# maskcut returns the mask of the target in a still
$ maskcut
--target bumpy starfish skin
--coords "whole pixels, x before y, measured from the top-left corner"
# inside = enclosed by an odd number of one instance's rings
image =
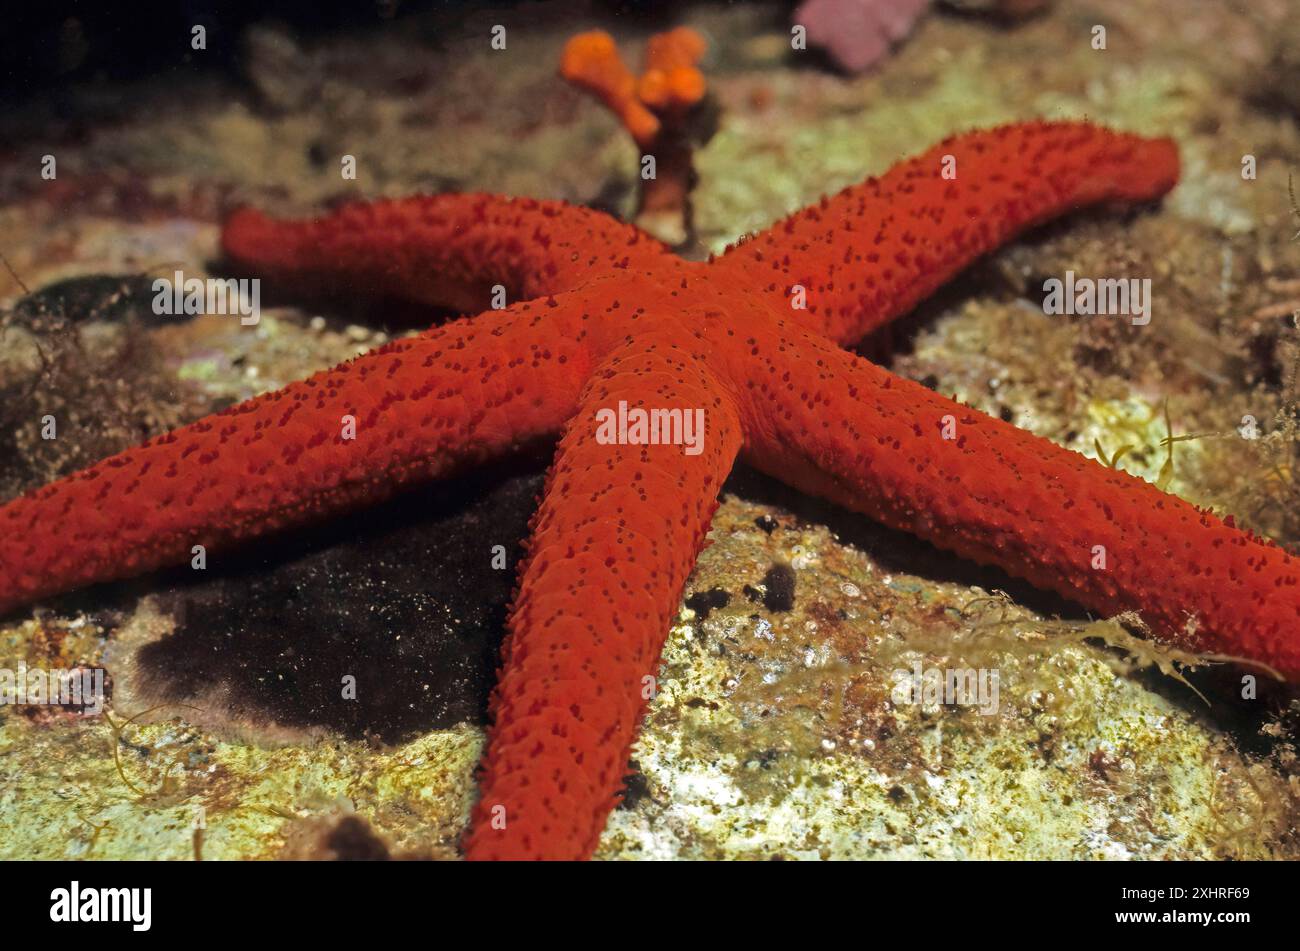
[[[187,557],[194,543],[218,548],[390,495],[399,488],[477,463],[544,433],[563,432],[520,575],[477,803],[464,847],[469,858],[589,856],[614,803],[664,638],[716,505],[718,489],[738,454],[780,479],[1074,599],[1099,613],[1139,610],[1158,633],[1192,647],[1251,657],[1300,677],[1300,565],[1288,555],[1144,483],[932,393],[838,348],[906,310],[973,259],[1036,223],[1090,202],[1151,200],[1174,186],[1179,170],[1174,145],[1071,123],[1025,123],[961,136],[787,219],[707,265],[682,261],[628,227],[571,206],[469,195],[377,203],[306,223],[272,222],[251,211],[235,215],[222,238],[229,258],[275,280],[309,286],[331,280],[441,305],[483,307],[495,282],[534,299],[434,329],[155,440],[0,507],[0,610],[76,586],[128,575]],[[706,436],[698,456],[673,445],[605,445],[597,438],[596,413],[624,401],[633,407],[705,410]],[[341,438],[344,414],[357,418],[356,439]],[[797,284],[806,289],[808,309],[793,308]],[[1093,568],[1096,546],[1105,546],[1105,569]]]

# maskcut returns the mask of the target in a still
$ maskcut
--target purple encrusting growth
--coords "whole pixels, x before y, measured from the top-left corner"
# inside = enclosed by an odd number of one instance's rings
[[[851,73],[860,73],[884,59],[894,47],[909,35],[917,21],[930,5],[930,0],[805,0],[793,13],[793,23],[805,27],[809,45],[822,49],[839,68]]]

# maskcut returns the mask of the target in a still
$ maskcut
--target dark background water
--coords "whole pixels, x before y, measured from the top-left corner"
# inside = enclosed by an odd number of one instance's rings
[[[233,70],[239,61],[241,32],[250,24],[271,20],[285,25],[304,38],[337,32],[378,29],[443,15],[454,18],[474,9],[533,9],[538,16],[548,15],[552,5],[536,0],[358,0],[351,2],[300,0],[136,0],[130,2],[66,2],[9,4],[0,31],[0,90],[10,101],[42,92],[57,91],[89,82],[161,77],[180,70]],[[592,22],[635,16],[657,23],[670,23],[684,4],[675,0],[607,0],[592,4]],[[206,50],[196,59],[190,40],[196,24],[206,28]]]

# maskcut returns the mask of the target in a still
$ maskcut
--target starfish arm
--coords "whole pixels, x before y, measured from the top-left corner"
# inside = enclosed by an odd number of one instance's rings
[[[508,302],[569,291],[598,271],[645,265],[667,254],[667,248],[641,231],[599,212],[556,201],[511,198],[485,194],[446,194],[351,205],[325,216],[307,220],[274,220],[251,208],[240,209],[225,222],[221,245],[230,262],[293,289],[337,288],[349,294],[381,294],[472,314],[492,306],[494,285],[505,287]]]
[[[741,438],[736,410],[703,363],[666,341],[657,345],[643,337],[612,354],[595,374],[562,441],[539,512],[512,612],[477,804],[464,848],[470,859],[509,858],[579,859],[591,855],[622,785],[632,741],[652,691],[652,677],[688,575],[703,544],[722,484],[737,454]],[[617,411],[621,400],[631,408],[703,410],[703,440],[699,454],[686,454],[682,445],[610,445],[601,435],[602,410]]]
[[[970,263],[1029,228],[1077,208],[1102,202],[1140,202],[1155,199],[1173,187],[1179,175],[1178,151],[1170,139],[1147,139],[1082,123],[1038,121],[1015,124],[956,136],[874,178],[800,211],[728,251],[717,264],[774,297],[775,305],[791,312],[794,285],[805,288],[807,311],[792,311],[794,319],[842,344],[851,343],[910,309]]]
[[[1264,662],[1294,679],[1300,672],[1300,559],[1142,481],[945,398],[788,325],[789,336],[766,345],[764,355],[772,371],[753,378],[748,387],[753,417],[745,420],[755,465],[799,488],[821,496],[977,562],[993,565],[1105,615],[1137,610],[1158,634],[1189,647]]]
[[[156,438],[0,506],[0,613],[38,598],[92,583],[118,579],[191,559],[196,544],[209,551],[387,497],[403,487],[504,453],[517,444],[560,429],[575,407],[590,362],[585,348],[554,319],[543,319],[539,307],[526,304],[515,310],[463,319],[393,343],[340,366]]]

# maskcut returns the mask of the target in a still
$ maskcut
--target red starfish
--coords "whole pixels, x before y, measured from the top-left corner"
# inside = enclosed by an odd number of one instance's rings
[[[0,611],[67,589],[182,561],[197,543],[213,550],[392,495],[400,488],[474,465],[544,433],[563,432],[519,580],[477,805],[465,846],[468,857],[588,857],[614,804],[659,653],[726,477],[739,452],[765,472],[981,563],[990,563],[1105,614],[1136,609],[1162,634],[1194,647],[1247,656],[1300,676],[1298,565],[1286,553],[1138,480],[944,398],[840,349],[912,306],[973,259],[1036,223],[1088,203],[1153,200],[1175,184],[1179,167],[1174,144],[1068,123],[1026,123],[957,137],[785,220],[706,265],[679,260],[630,226],[563,204],[469,194],[355,206],[314,222],[274,222],[251,210],[231,217],[222,240],[230,258],[282,281],[395,291],[415,300],[473,311],[499,282],[521,303],[449,323],[151,441],[0,507]],[[704,412],[702,453],[680,445],[606,444],[601,420],[622,402],[633,408]],[[946,155],[956,158],[957,179],[942,177]],[[356,418],[356,438],[344,438],[345,415]]]

